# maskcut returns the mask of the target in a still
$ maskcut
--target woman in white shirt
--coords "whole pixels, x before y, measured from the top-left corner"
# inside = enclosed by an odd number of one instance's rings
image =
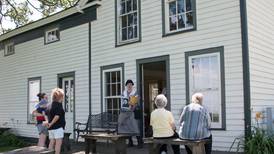
[[[165,108],[167,104],[167,99],[162,93],[155,98],[155,104],[157,108],[151,113],[151,117],[150,124],[152,127],[153,133],[153,137],[155,138],[162,139],[173,138],[177,138],[178,136],[179,135],[175,132],[176,128],[175,125],[174,118],[171,112],[165,109]],[[174,154],[180,154],[180,149],[179,145],[172,145],[172,147]],[[162,145],[160,149],[160,154],[167,153],[167,149],[166,145]]]

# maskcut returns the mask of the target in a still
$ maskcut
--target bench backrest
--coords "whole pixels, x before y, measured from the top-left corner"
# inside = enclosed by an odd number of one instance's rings
[[[111,129],[116,129],[117,127],[116,122],[117,124],[118,118],[117,116],[110,113],[104,112],[101,113],[93,115],[90,115],[87,122],[87,131],[89,126],[89,128],[96,128],[109,129],[113,128]]]

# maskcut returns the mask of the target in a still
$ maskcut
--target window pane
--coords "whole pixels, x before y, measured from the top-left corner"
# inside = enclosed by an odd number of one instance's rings
[[[186,22],[186,27],[192,27],[193,25],[193,13],[191,12],[189,13],[187,13],[186,16],[187,17]]]
[[[122,27],[120,28],[124,28],[127,27],[127,16],[125,15],[126,16],[122,16],[121,18],[122,22],[121,20],[122,24]]]
[[[106,72],[105,75],[105,79],[106,81],[104,82],[109,83],[110,83],[110,72]]]
[[[120,71],[118,71],[117,74],[117,82],[121,82],[120,73]]]
[[[117,94],[118,96],[121,95],[121,84],[117,84]]]
[[[138,33],[137,35],[138,31],[137,26],[134,26],[134,38],[137,38],[138,37]]]
[[[111,82],[113,83],[117,82],[116,75],[117,77],[116,73],[118,72],[114,71],[116,72],[111,72]]]
[[[181,14],[183,15],[179,15],[178,18],[178,29],[185,28],[185,14]]]
[[[178,9],[178,13],[182,13],[185,12],[184,5],[185,1],[184,3],[184,0],[179,0],[177,1]]]
[[[127,28],[123,28],[125,29],[122,29],[122,40],[127,40]]]
[[[121,2],[120,14],[125,14],[126,9],[125,2]]]
[[[169,15],[171,16],[176,14],[176,1],[169,3]]]
[[[129,14],[128,17],[128,26],[132,26],[134,23],[133,18],[133,14]]]
[[[106,96],[110,96],[111,86],[110,84],[106,84],[106,88],[105,93],[106,91]]]
[[[128,30],[128,39],[132,39],[133,37],[133,27],[129,27]]]
[[[192,10],[191,6],[192,8],[191,1],[192,0],[186,0],[186,11],[191,11]]]
[[[112,99],[107,99],[107,107],[108,111],[110,109],[112,109]]]
[[[137,1],[138,0],[133,0],[133,11],[136,11],[137,9],[137,4],[138,6]]]
[[[127,6],[126,4],[127,9],[127,13],[132,11],[132,1],[131,0],[127,0]]]
[[[112,91],[111,96],[117,96],[116,89],[116,84],[111,84],[111,86],[112,90],[110,91]]]
[[[176,16],[171,16],[169,21],[170,23],[170,31],[178,29],[177,28],[177,20]]]
[[[138,18],[137,13],[134,13],[133,17],[134,23],[133,21],[134,25],[137,25],[137,22]]]
[[[113,102],[113,109],[119,109],[118,106],[118,99],[114,99]]]

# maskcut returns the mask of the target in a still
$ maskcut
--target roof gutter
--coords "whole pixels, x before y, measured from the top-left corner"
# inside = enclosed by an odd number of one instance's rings
[[[249,58],[248,31],[247,7],[246,0],[240,0],[240,8],[241,20],[241,24],[242,44],[242,53],[243,73],[243,80],[244,100],[244,111],[245,131],[245,135],[246,137],[250,135],[251,131],[251,109],[250,86],[250,67]]]

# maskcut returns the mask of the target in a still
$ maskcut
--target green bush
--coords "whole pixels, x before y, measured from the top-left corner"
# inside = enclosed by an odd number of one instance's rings
[[[8,132],[4,132],[4,133],[0,135],[0,147],[8,146],[17,147],[21,147],[26,146],[26,143],[17,137],[15,135]]]
[[[245,150],[247,154],[274,154],[274,136],[268,135],[265,130],[263,130],[259,128],[255,127],[252,131],[250,136],[246,138],[245,146]]]

